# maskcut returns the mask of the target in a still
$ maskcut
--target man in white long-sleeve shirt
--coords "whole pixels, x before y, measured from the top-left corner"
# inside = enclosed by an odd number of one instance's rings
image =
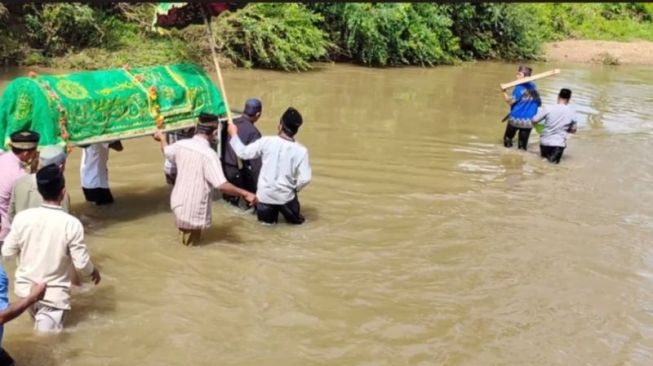
[[[257,184],[257,201],[256,208],[259,221],[272,224],[277,222],[280,212],[288,222],[294,224],[302,224],[305,220],[301,213],[297,193],[305,187],[311,180],[311,170],[307,148],[295,141],[294,137],[303,122],[301,114],[295,109],[291,107],[283,113],[278,129],[278,136],[265,136],[245,146],[238,136],[238,127],[231,123],[227,129],[231,137],[230,144],[236,154],[239,158],[247,160],[262,157],[262,165]]]
[[[83,226],[79,220],[63,211],[61,204],[65,194],[65,181],[60,168],[55,165],[48,165],[37,172],[36,177],[38,190],[44,201],[41,207],[24,210],[15,216],[9,233],[1,250],[4,257],[19,256],[19,261],[15,276],[15,294],[21,298],[29,296],[32,284],[44,282],[47,284],[47,292],[42,300],[31,306],[29,310],[35,321],[35,329],[44,332],[57,332],[62,330],[65,316],[70,309],[70,296],[71,278],[69,269],[71,260],[75,268],[85,275],[90,275],[94,283],[99,284],[100,274],[91,261],[87,248],[83,241],[84,233]]]

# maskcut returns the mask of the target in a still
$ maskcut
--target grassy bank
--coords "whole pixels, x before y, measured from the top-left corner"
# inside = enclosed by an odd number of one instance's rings
[[[344,61],[379,67],[405,65],[431,66],[475,59],[525,60],[539,58],[543,42],[562,39],[653,40],[653,4],[622,3],[572,4],[411,4],[404,3],[286,4],[255,3],[235,12],[222,15],[214,20],[214,31],[221,44],[222,63],[240,66],[297,71],[310,69],[313,61]],[[159,34],[150,29],[154,4],[129,4],[87,5],[79,3],[56,4],[0,5],[0,63],[8,65],[39,65],[71,69],[95,69],[121,66],[126,63],[137,66],[189,61],[208,65],[209,52],[203,26],[192,26],[182,30],[173,30]]]

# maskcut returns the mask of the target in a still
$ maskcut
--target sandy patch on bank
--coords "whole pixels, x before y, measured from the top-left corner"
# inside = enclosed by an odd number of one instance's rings
[[[566,40],[564,41],[548,43],[544,45],[545,56],[548,61],[561,62],[586,63],[611,64],[628,64],[653,65],[653,42],[645,41],[624,42],[610,41],[578,40]]]

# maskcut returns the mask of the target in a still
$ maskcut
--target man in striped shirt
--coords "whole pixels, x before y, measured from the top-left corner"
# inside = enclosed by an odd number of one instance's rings
[[[250,204],[255,204],[256,196],[252,193],[234,186],[226,180],[217,154],[210,146],[210,142],[214,139],[218,124],[217,116],[202,113],[193,138],[181,140],[169,146],[163,133],[158,130],[155,134],[155,139],[159,141],[165,157],[177,167],[177,176],[171,196],[171,207],[176,217],[176,224],[179,230],[182,243],[187,246],[197,244],[200,238],[201,230],[210,227],[212,219],[212,213],[211,209],[213,188],[216,188],[225,193],[236,196],[241,196]]]

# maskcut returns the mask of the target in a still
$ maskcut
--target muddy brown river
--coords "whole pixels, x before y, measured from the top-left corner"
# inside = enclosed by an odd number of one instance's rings
[[[213,224],[200,247],[186,248],[178,243],[158,145],[150,138],[125,141],[125,151],[110,153],[109,173],[116,204],[102,209],[85,204],[79,183],[79,149],[73,151],[65,174],[75,213],[85,223],[91,256],[102,271],[103,281],[97,288],[87,283],[73,299],[73,308],[62,334],[46,337],[34,335],[28,314],[6,324],[3,345],[22,366],[73,365],[285,365],[425,366],[430,365],[649,365],[653,363],[653,163],[653,74],[650,67],[614,67],[560,64],[534,64],[535,73],[560,66],[562,74],[537,82],[545,103],[552,103],[561,86],[573,89],[572,102],[581,113],[579,133],[571,138],[562,163],[556,167],[540,160],[537,135],[533,135],[527,153],[501,146],[506,109],[497,85],[514,77],[516,64],[476,63],[456,67],[380,69],[328,64],[314,72],[292,73],[239,70],[225,70],[229,101],[239,109],[247,97],[259,96],[265,105],[259,127],[264,134],[274,133],[281,113],[291,104],[302,112],[305,122],[297,138],[309,148],[314,180],[300,196],[307,221],[302,227],[259,225],[251,215],[216,201]],[[25,68],[1,71],[0,90],[16,75],[28,73]],[[14,263],[5,264],[13,281]]]

